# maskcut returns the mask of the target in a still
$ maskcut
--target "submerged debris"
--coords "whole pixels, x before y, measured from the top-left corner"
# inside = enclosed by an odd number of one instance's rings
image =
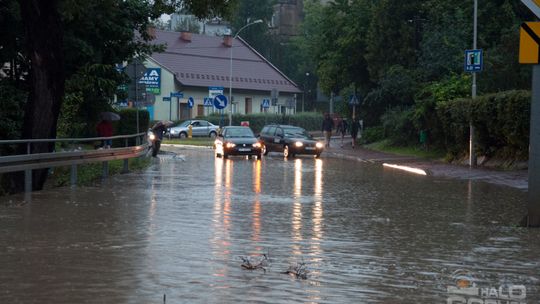
[[[249,257],[240,256],[240,258],[243,262],[242,261],[241,267],[248,270],[254,270],[261,269],[265,272],[266,272],[266,268],[265,267],[267,266],[268,256],[265,254],[263,254],[261,259],[257,261],[251,261],[253,260]]]
[[[294,276],[298,279],[303,279],[303,280],[307,279],[307,278],[309,271],[307,270],[306,263],[304,262],[300,262],[295,265],[291,265],[285,272],[282,273],[287,274]]]

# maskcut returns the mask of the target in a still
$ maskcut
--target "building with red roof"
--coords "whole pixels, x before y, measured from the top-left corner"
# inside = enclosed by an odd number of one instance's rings
[[[221,93],[229,99],[229,88],[232,83],[232,106],[230,101],[224,111],[244,114],[261,112],[265,111],[275,113],[294,113],[296,109],[296,94],[302,93],[296,84],[260,54],[239,37],[235,39],[228,35],[221,37],[200,35],[187,32],[174,32],[155,30],[154,43],[166,45],[164,52],[152,54],[144,63],[147,69],[155,75],[159,74],[159,80],[152,85],[145,88],[152,91],[155,96],[155,103],[147,107],[151,114],[151,118],[155,120],[181,120],[210,114],[219,111],[214,107],[204,106],[205,98],[213,98],[216,94]],[[276,97],[268,109],[263,107],[272,97]],[[174,97],[176,92],[181,92],[183,97]],[[190,96],[193,101],[192,108],[189,102]],[[231,51],[232,53],[232,70],[231,67]]]

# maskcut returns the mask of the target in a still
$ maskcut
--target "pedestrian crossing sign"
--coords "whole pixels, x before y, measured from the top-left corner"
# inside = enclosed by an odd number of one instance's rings
[[[262,108],[269,108],[270,106],[270,99],[263,99],[262,104]]]
[[[204,98],[204,104],[203,102],[204,107],[213,107],[213,98],[207,97]]]

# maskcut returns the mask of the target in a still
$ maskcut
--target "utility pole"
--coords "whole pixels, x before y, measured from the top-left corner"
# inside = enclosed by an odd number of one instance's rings
[[[475,138],[474,134],[475,132],[473,123],[472,118],[472,104],[475,101],[477,93],[477,87],[476,80],[477,73],[473,71],[472,88],[472,101],[470,106],[469,137],[470,135],[469,142],[469,164],[471,168],[477,166],[477,160],[475,152]],[[478,0],[474,0],[474,5],[473,38],[473,50],[477,50],[477,27],[478,5]]]
[[[334,113],[334,94],[335,93],[331,92],[330,101],[329,109],[329,113],[332,114]]]

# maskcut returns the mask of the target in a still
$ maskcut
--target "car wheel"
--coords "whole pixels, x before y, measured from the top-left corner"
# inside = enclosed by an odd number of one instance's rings
[[[266,154],[267,156],[269,152],[264,144],[263,146],[262,144],[261,153],[266,156]]]
[[[228,158],[228,154],[224,153],[222,154],[224,155],[222,155],[224,159],[227,159]]]
[[[287,145],[284,147],[283,154],[285,158],[289,158],[291,155],[289,148],[289,146]]]
[[[182,131],[179,135],[179,138],[183,139],[187,138],[187,133],[183,132]]]
[[[217,153],[215,155],[217,158],[221,158],[223,156],[219,153]]]
[[[215,139],[217,135],[217,133],[212,131],[212,132],[209,133],[209,137],[213,139]]]
[[[248,155],[247,158],[250,159],[252,158],[252,155]]]
[[[315,155],[315,158],[320,158],[320,155],[322,154],[318,153]]]

